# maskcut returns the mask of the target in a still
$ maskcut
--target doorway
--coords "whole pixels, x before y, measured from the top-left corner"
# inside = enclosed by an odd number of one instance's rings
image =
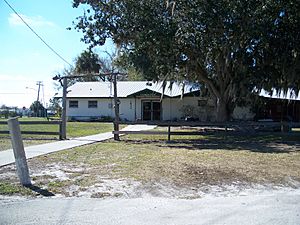
[[[161,120],[161,102],[159,101],[142,101],[142,119],[146,121],[159,120]]]

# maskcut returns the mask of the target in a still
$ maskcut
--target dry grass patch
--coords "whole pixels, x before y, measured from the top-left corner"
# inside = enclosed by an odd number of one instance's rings
[[[165,143],[165,137],[156,136],[154,137],[133,135],[123,136],[121,142],[108,141],[51,154],[29,160],[29,166],[32,174],[40,174],[35,176],[35,182],[53,192],[69,196],[80,196],[82,192],[93,190],[90,196],[96,197],[117,196],[125,196],[129,189],[133,192],[143,189],[149,191],[149,186],[152,192],[158,185],[181,190],[189,189],[198,190],[212,186],[224,187],[228,185],[265,185],[299,187],[300,177],[300,144],[293,142],[276,142],[264,137],[251,139],[246,137],[236,137],[231,139],[215,136],[202,136],[196,137],[188,136],[180,140],[178,136],[172,143]],[[0,168],[0,174],[12,171],[9,167]],[[48,185],[42,174],[54,176],[48,179]],[[132,187],[131,181],[138,182],[139,187]],[[6,177],[0,176],[0,180],[8,181]]]

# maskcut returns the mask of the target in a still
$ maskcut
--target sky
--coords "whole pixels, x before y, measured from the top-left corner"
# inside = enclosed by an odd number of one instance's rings
[[[0,106],[4,104],[7,106],[28,107],[37,99],[38,89],[37,81],[42,81],[43,85],[40,94],[40,101],[47,107],[50,98],[57,92],[52,78],[57,72],[61,71],[69,65],[53,53],[18,17],[6,4],[3,0],[0,0]],[[83,14],[85,8],[76,9],[72,8],[72,0],[6,0],[31,27],[57,52],[69,63],[73,64],[75,59],[83,50],[87,49],[87,45],[80,41],[82,37],[82,33],[74,30],[67,30],[68,27],[73,27],[72,22],[79,16]],[[103,51],[110,51],[113,47],[113,43],[108,43],[102,47],[97,49],[96,52],[101,55]]]

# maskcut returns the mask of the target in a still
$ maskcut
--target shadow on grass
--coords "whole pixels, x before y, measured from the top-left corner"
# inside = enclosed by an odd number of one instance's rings
[[[53,193],[48,191],[48,190],[40,188],[40,187],[33,185],[26,185],[25,187],[41,195],[47,197],[51,197],[56,195],[54,194]]]
[[[179,141],[180,145],[176,145],[176,141],[171,144],[168,145],[168,147],[173,148],[182,148],[190,150],[224,150],[237,151],[244,150],[253,152],[268,153],[289,153],[293,152],[300,151],[300,145],[298,151],[296,148],[295,150],[295,145],[288,145],[283,148],[280,147],[275,145],[271,145],[271,143],[250,142],[246,143],[232,143],[207,141],[197,141],[189,140],[191,141]]]
[[[284,140],[290,136],[284,136],[276,134],[274,135],[252,135],[244,134],[246,135],[235,134],[231,133],[226,135],[222,134],[212,134],[204,135],[200,138],[180,139],[180,136],[174,137],[171,141],[166,143],[166,139],[155,140],[142,140],[144,139],[125,140],[125,142],[133,144],[153,144],[159,147],[166,147],[179,149],[196,150],[227,150],[234,151],[247,150],[252,152],[267,153],[288,153],[300,151],[300,139],[298,138],[295,140],[290,141],[289,139]],[[279,144],[284,144],[284,148],[282,145]]]

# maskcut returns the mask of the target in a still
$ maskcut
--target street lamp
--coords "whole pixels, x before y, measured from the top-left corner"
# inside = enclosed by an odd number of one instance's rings
[[[31,89],[35,91],[38,91],[36,89],[29,87],[26,86],[26,89]]]
[[[39,80],[37,84],[38,86],[38,90],[34,88],[28,87],[27,85],[26,89],[30,89],[36,91],[37,93],[37,101],[39,101],[40,90],[40,86],[42,86],[42,82],[41,84]]]
[[[30,89],[35,91],[38,92],[38,90],[30,87],[26,87],[26,89]],[[38,96],[39,98],[39,93]],[[38,99],[37,100],[38,102]]]

